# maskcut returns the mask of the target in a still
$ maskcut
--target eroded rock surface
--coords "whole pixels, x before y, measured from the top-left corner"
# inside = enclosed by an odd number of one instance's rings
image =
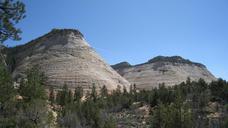
[[[203,64],[193,62],[189,60],[183,58],[179,56],[166,57],[162,56],[159,56],[152,59],[145,63],[137,65],[130,65],[130,64],[126,62],[117,64],[112,66],[117,72],[125,78],[132,84],[135,84],[137,88],[142,89],[151,89],[152,87],[156,87],[160,84],[164,82],[166,86],[171,86],[185,81],[188,77],[193,81],[195,81],[201,78],[205,80],[207,82],[211,82],[212,80],[216,80],[216,79],[207,69]]]
[[[54,29],[49,33],[24,45],[15,47],[10,49],[10,53],[14,55],[15,63],[16,61],[15,67],[13,71],[13,77],[16,79],[23,77],[26,70],[32,66],[38,65],[47,77],[47,85],[56,87],[60,87],[66,84],[71,88],[75,88],[77,86],[83,86],[85,90],[90,88],[93,84],[98,87],[105,85],[109,90],[115,89],[119,84],[122,88],[124,86],[129,87],[129,82],[122,77],[114,70],[107,64],[104,61],[95,51],[85,40],[83,36],[78,30],[70,29]]]

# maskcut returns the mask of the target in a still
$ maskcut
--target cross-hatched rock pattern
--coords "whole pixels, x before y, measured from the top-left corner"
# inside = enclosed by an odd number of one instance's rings
[[[14,57],[16,63],[13,71],[13,75],[14,79],[18,80],[22,77],[24,77],[25,71],[33,66],[39,66],[40,68],[45,74],[47,78],[47,85],[56,87],[60,87],[66,84],[69,88],[74,88],[78,86],[82,86],[85,90],[90,89],[94,84],[98,88],[105,85],[109,91],[115,89],[118,85],[122,87],[124,86],[127,88],[130,86],[129,82],[122,77],[106,63],[104,61],[86,41],[83,36],[78,30],[70,29],[55,29],[47,34],[24,45],[19,46],[10,49],[11,53]]]
[[[132,84],[135,84],[138,89],[151,89],[154,87],[158,87],[160,83],[161,84],[163,83],[167,86],[172,86],[176,84],[180,84],[182,82],[186,81],[188,77],[193,81],[196,81],[201,78],[205,80],[206,82],[210,82],[217,79],[207,70],[207,69],[205,65],[198,63],[196,63],[178,56],[167,57],[163,56],[159,56],[152,59],[145,63],[137,65],[131,65],[127,62],[123,62],[112,66],[117,72],[125,78]]]

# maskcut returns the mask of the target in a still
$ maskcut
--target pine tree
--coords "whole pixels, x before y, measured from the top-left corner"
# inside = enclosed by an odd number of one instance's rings
[[[117,126],[115,122],[112,118],[109,118],[106,120],[105,121],[103,128],[117,128]]]
[[[68,90],[67,101],[68,105],[69,104],[73,103],[73,94],[71,90]]]
[[[39,71],[39,67],[38,66],[34,66],[34,67],[28,70],[27,71],[26,73],[27,77],[28,78],[24,79],[20,88],[20,93],[22,97],[23,95],[24,100],[29,101],[33,99],[41,99],[46,100],[47,98],[47,97],[44,85],[45,83],[46,78],[43,73]]]
[[[52,106],[55,102],[55,95],[53,87],[51,86],[49,89],[49,100]]]
[[[19,91],[21,96],[23,97],[23,101],[21,102],[19,106],[19,110],[17,116],[18,123],[17,124],[18,127],[45,127],[50,125],[48,119],[50,117],[47,106],[47,100],[48,100],[45,89],[44,85],[45,81],[45,78],[43,73],[38,70],[40,69],[36,66],[27,71],[26,78],[26,80],[24,80],[23,84]]]
[[[14,89],[12,80],[10,75],[5,66],[1,63],[0,64],[0,127],[6,128],[9,127],[15,127],[16,118],[15,113],[16,113],[15,108],[16,107],[15,104],[16,104],[15,97],[16,96],[15,89]]]
[[[62,87],[62,89],[63,90],[59,91],[58,98],[58,104],[62,106],[65,106],[67,103],[69,94],[69,90],[66,84]]]
[[[0,30],[0,44],[4,42],[6,40],[10,38],[11,39],[15,40],[19,40],[20,38],[19,34],[21,33],[21,30],[15,27],[15,23],[16,24],[25,17],[24,12],[25,14],[25,6],[23,2],[16,0],[18,1],[8,0],[1,0],[0,5],[0,21],[1,25]]]
[[[74,101],[79,102],[83,96],[83,88],[80,86],[79,86],[75,89],[74,96]]]
[[[162,112],[163,111],[161,111],[163,106],[161,105],[163,104],[159,104],[155,110],[152,115],[150,124],[150,128],[162,128],[162,114],[161,116]]]
[[[15,95],[15,90],[13,86],[12,77],[11,79],[10,73],[9,73],[4,65],[0,63],[0,104],[4,105],[6,102],[12,100],[12,99]]]
[[[108,95],[108,91],[105,85],[101,87],[103,88],[100,89],[100,94],[102,98],[109,96]]]
[[[93,84],[92,87],[90,95],[90,99],[92,99],[95,103],[97,100],[97,92],[95,84]]]

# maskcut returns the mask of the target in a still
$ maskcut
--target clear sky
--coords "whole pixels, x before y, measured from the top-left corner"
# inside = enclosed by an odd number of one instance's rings
[[[228,80],[228,58],[227,54],[228,48],[228,0],[23,0],[26,5],[27,11],[26,13],[27,17],[17,25],[23,32],[21,41],[15,41],[7,40],[6,45],[13,46],[25,43],[42,35],[54,28],[75,28],[80,30],[84,35],[86,39],[90,44],[109,64],[114,64],[123,61],[127,61],[133,64],[142,63],[158,55],[163,55],[167,56],[178,55],[191,60],[205,64],[210,71],[217,77],[221,77]]]

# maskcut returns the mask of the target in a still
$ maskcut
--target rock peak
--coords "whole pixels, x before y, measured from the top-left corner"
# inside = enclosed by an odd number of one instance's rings
[[[125,61],[123,62],[121,62],[112,66],[113,69],[117,69],[124,68],[132,67],[133,66],[129,63]]]
[[[182,58],[184,57],[178,56],[158,56],[156,57],[155,57],[149,60],[147,63],[151,63],[162,62],[166,62],[175,63],[186,64],[195,65],[200,67],[204,67],[206,66],[200,63],[193,62],[187,59]]]
[[[77,29],[55,29],[57,28],[53,29],[52,30],[49,34],[54,34],[58,33],[63,34],[71,34],[72,33],[76,35],[77,36],[82,36],[80,37],[84,38],[84,35]]]
[[[47,47],[55,45],[63,45],[68,43],[72,43],[76,42],[81,44],[79,45],[89,46],[89,44],[84,40],[84,36],[83,35],[79,30],[75,29],[52,29],[51,31],[43,35],[42,36],[30,41],[30,42],[27,43],[22,45],[19,45],[13,48],[15,49],[25,51],[23,50],[29,49],[36,46],[37,45],[46,45]],[[83,41],[77,41],[75,40],[79,40],[78,39]]]
[[[85,91],[90,90],[93,84],[99,88],[105,85],[109,91],[116,89],[118,86],[129,88],[130,83],[122,77],[109,66],[96,52],[88,43],[83,37],[82,33],[80,31],[73,29],[53,29],[48,33],[26,44],[16,47],[9,49],[15,59],[15,66],[12,75],[14,79],[20,81],[20,78],[25,76],[25,71],[29,68],[35,65],[39,65],[41,70],[47,77],[46,85],[50,86],[54,86],[56,88],[66,85],[70,88],[74,89],[76,87],[81,86]]]

